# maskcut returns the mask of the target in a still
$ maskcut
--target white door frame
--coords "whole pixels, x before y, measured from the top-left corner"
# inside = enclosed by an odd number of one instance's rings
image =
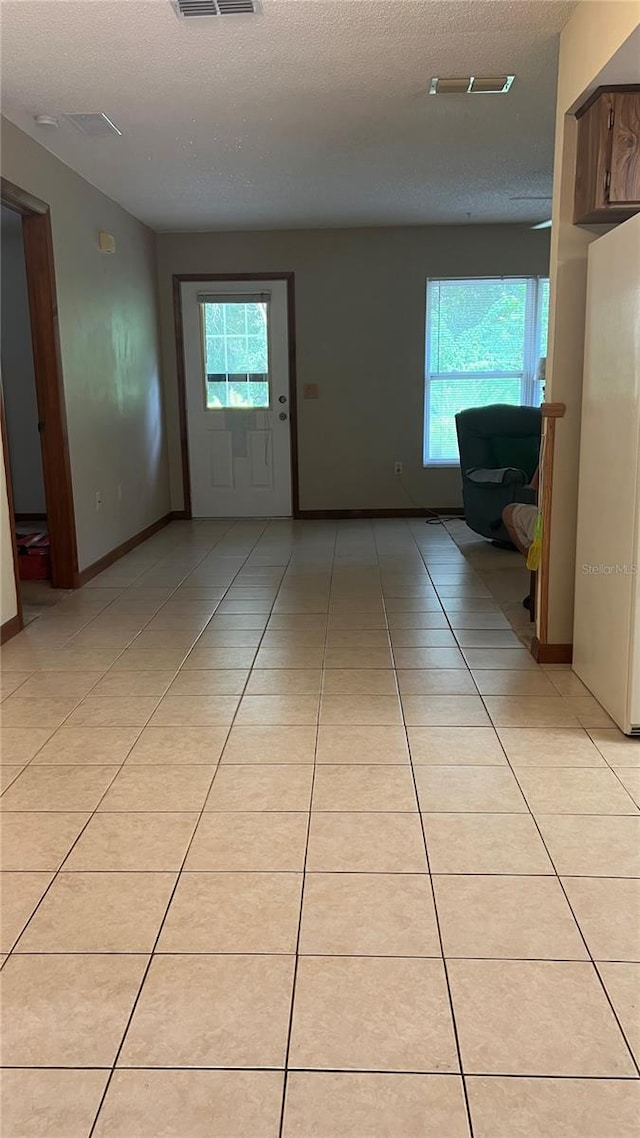
[[[295,274],[290,272],[223,273],[204,273],[174,274],[172,278],[176,343],[176,355],[183,490],[183,510],[174,512],[176,517],[192,518],[191,486],[184,347],[184,336],[181,286],[188,282],[199,282],[212,285],[225,282],[239,282],[282,281],[286,283],[287,301],[289,397],[288,401],[291,467],[291,490],[292,518],[299,518],[299,485],[298,462],[296,356],[295,311]]]

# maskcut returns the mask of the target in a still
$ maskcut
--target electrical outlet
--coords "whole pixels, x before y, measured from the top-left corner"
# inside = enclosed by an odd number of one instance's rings
[[[394,464],[394,475],[403,475],[403,465],[402,461],[396,460]]]
[[[102,495],[100,491],[96,491],[95,498],[96,507],[96,511],[100,510],[102,506]]]

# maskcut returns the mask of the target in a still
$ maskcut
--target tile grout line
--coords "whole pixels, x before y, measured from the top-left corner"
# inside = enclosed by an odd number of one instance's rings
[[[539,872],[535,873],[509,872],[489,873],[483,872],[435,871],[433,877],[528,877],[545,879],[555,877],[554,873],[543,874]],[[64,874],[83,873],[98,875],[105,874],[129,874],[142,873],[151,875],[156,873],[163,874],[177,871],[171,870],[76,870],[65,869]],[[298,872],[294,870],[225,870],[221,869],[209,870],[190,870],[184,869],[183,873],[196,874],[200,872],[222,874],[247,873],[277,873],[288,874]],[[382,871],[376,870],[327,870],[320,871],[308,870],[310,874],[319,873],[338,876],[355,872],[362,876],[376,876]],[[563,877],[578,881],[591,879],[601,881],[613,880],[636,881],[639,878],[621,878],[610,875],[602,875],[597,878],[591,878],[587,875],[563,874]],[[197,814],[197,811],[124,811],[120,813],[150,814],[154,815],[158,813],[172,814],[179,813]],[[52,870],[7,870],[3,873],[15,875],[56,872]],[[385,874],[391,876],[405,876],[405,871],[385,870]],[[268,814],[272,811],[251,811],[245,813]],[[419,811],[403,812],[410,816],[417,816]],[[307,811],[291,811],[296,815]],[[402,812],[376,812],[397,814]],[[216,813],[207,810],[208,815]],[[408,871],[409,876],[416,871]],[[609,962],[602,959],[602,963]],[[364,811],[359,813],[372,813]]]
[[[361,952],[334,952],[330,953],[308,952],[298,954],[306,959],[325,959],[329,956],[338,959],[366,959],[441,960],[441,955],[437,953],[413,953]],[[590,963],[582,957],[563,957],[559,958],[510,956],[476,956],[456,953],[447,955],[447,960],[553,963]],[[296,953],[282,950],[272,951],[253,951],[239,952],[231,949],[212,952],[197,949],[161,951],[155,955],[184,956],[214,956],[293,957]],[[16,954],[22,956],[62,956],[66,955],[81,956],[148,956],[147,950],[65,950],[34,949]],[[640,960],[609,958],[595,963],[612,964],[639,964]],[[267,871],[274,876],[301,876],[299,871]],[[217,876],[219,871],[205,871],[195,871],[202,876]],[[426,873],[412,872],[401,876],[412,877],[427,877]],[[166,871],[159,871],[164,876],[171,876],[179,871]],[[255,871],[236,871],[245,876]],[[353,871],[350,876],[363,876],[359,871]],[[381,876],[377,871],[373,876]]]
[[[605,1082],[638,1084],[638,1077],[634,1075],[618,1075],[610,1076],[588,1075],[579,1076],[563,1074],[551,1076],[534,1073],[492,1072],[478,1071],[469,1075],[470,1078],[527,1080],[556,1081]],[[452,1071],[409,1069],[402,1070],[381,1068],[336,1068],[307,1066],[294,1069],[294,1073],[341,1074],[376,1074],[422,1078],[426,1076],[448,1079],[460,1079],[460,1072]],[[243,1067],[229,1067],[210,1065],[195,1067],[185,1067],[166,1065],[147,1067],[136,1064],[121,1069],[125,1071],[175,1071],[185,1073],[196,1071],[221,1071],[235,1073],[249,1071],[257,1073],[281,1074],[281,1068],[270,1066],[259,1067],[254,1064]],[[58,1064],[46,1066],[38,1065],[5,1064],[1,1070],[48,1071],[110,1071],[109,1066],[85,1065],[80,1068]]]
[[[531,810],[483,810],[443,809],[437,810],[377,809],[352,808],[345,810],[334,808],[318,808],[316,812],[326,814],[358,813],[375,814],[413,814],[419,812],[427,814],[471,814],[475,816],[526,816]],[[629,813],[620,814],[616,813],[597,814],[592,812],[555,812],[545,811],[539,813],[539,817],[568,818],[583,818],[626,819],[637,818],[637,814]],[[503,770],[503,764],[425,764],[415,763],[417,767],[428,769],[460,769],[471,767],[476,770]],[[266,764],[270,769],[280,769],[284,767],[298,769],[313,765],[310,763],[237,763],[227,762],[224,766],[245,769],[263,768]],[[2,811],[0,817],[23,813],[32,814],[85,814],[88,809],[50,809],[38,808],[33,810],[15,809]],[[193,763],[173,764],[167,763],[130,764],[127,769],[161,770],[167,767],[179,767],[184,770],[211,766],[211,763]],[[116,810],[103,811],[110,814],[132,813],[141,814],[169,814],[194,813],[190,809],[129,809],[123,807]],[[212,809],[207,813],[228,815],[238,813],[261,813],[265,812],[296,813],[304,812],[291,807],[283,809],[268,808],[264,811],[256,808],[244,810],[238,808],[230,809]],[[579,873],[562,873],[563,877],[633,880],[638,880],[638,874],[624,875],[611,873],[607,874]],[[390,764],[379,763],[363,764],[354,764],[358,766],[392,767],[396,769],[402,769],[403,765],[398,763]],[[118,774],[126,763],[120,764],[93,764],[91,769],[101,769],[105,767],[117,767]],[[319,763],[321,767],[341,767],[351,765],[343,763]],[[13,873],[26,872],[53,872],[53,870],[6,870]],[[302,726],[314,727],[313,724],[300,725],[292,724],[279,725],[271,724],[275,727]],[[502,872],[480,874],[487,876],[500,876],[509,875]],[[514,876],[550,876],[541,874],[519,874],[514,871]],[[211,725],[224,731],[225,724]],[[461,872],[461,871],[437,871],[444,874]],[[233,723],[234,726],[261,726],[252,724],[245,725]],[[390,724],[382,724],[376,726],[395,726]],[[81,764],[71,764],[75,768]],[[557,769],[574,769],[572,768],[553,768]],[[367,726],[354,724],[352,726]]]
[[[308,854],[312,820],[313,800],[317,767],[317,756],[321,710],[324,687],[324,681],[329,622],[329,607],[326,616],[321,674],[320,691],[317,707],[313,768],[311,782],[307,828],[303,861],[299,916],[294,959],[289,1016],[284,1061],[281,1105],[278,1132],[278,1138],[284,1138],[285,1113],[290,1069],[289,1065],[295,1008],[295,1004],[300,956],[300,948]],[[333,571],[337,542],[337,527],[334,527],[334,538],[329,587],[329,606],[333,580]]]
[[[592,744],[596,749],[603,760],[606,766],[614,775],[630,799],[632,803],[636,806],[636,810],[640,812],[640,802],[636,802],[635,798],[625,785],[618,773],[618,769],[609,762],[605,755],[601,752],[596,743],[591,737],[587,729],[582,728],[586,733]],[[598,768],[578,768],[581,769],[600,769]],[[636,766],[629,769],[634,770],[638,769]]]
[[[474,1138],[474,1132],[468,1091],[462,1057],[461,1047],[447,962],[445,957],[441,926],[437,906],[435,890],[431,868],[426,833],[420,803],[413,759],[402,701],[400,699],[400,706],[403,726],[411,771],[426,862],[427,873],[429,878],[434,915],[446,987],[453,1034],[458,1064],[460,1081],[464,1100],[469,1138]],[[411,535],[422,560],[422,553],[412,533]],[[395,664],[395,652],[392,644],[391,649],[394,666],[397,675]],[[426,563],[424,563],[429,579],[433,585]],[[386,616],[386,603],[383,592],[383,603]]]
[[[298,954],[305,959],[342,959],[429,960],[442,960],[441,955],[436,953],[415,954],[382,952],[326,953],[311,952]],[[218,950],[214,952],[192,949],[188,950],[166,950],[154,951],[156,956],[202,957],[206,956],[227,957],[239,956],[265,958],[294,957],[296,953],[284,951],[250,951]],[[461,955],[456,953],[447,955],[447,960],[505,963],[509,962],[524,963],[590,963],[582,957],[563,957],[559,958],[510,956],[481,956]],[[15,954],[21,957],[44,956],[116,956],[123,957],[136,956],[145,957],[149,953],[145,950],[57,950],[35,949]],[[618,959],[609,958],[595,963],[607,964],[640,964],[640,960]],[[279,871],[283,876],[302,876],[295,871]],[[217,875],[217,871],[198,871],[202,876]],[[163,876],[171,876],[179,871],[164,871]],[[412,873],[404,876],[428,876],[424,874]],[[272,871],[274,876],[278,875],[278,871]],[[556,1074],[545,1077],[555,1078]],[[587,1077],[574,1075],[575,1078]],[[639,1078],[635,1075],[627,1077]]]

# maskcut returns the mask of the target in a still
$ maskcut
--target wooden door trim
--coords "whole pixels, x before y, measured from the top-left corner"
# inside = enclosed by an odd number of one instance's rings
[[[549,589],[549,571],[551,551],[551,526],[555,445],[555,430],[556,420],[565,417],[566,405],[560,402],[541,404],[542,430],[540,468],[540,497],[539,508],[543,520],[540,565],[536,575],[538,579],[538,590],[536,600],[536,622],[537,630],[533,650],[543,654],[534,656],[542,662],[544,651],[548,641]],[[555,662],[550,659],[543,662]]]
[[[181,295],[181,284],[191,282],[218,282],[285,281],[287,288],[287,308],[289,401],[292,513],[293,518],[299,518],[299,463],[298,440],[296,340],[295,317],[295,272],[257,272],[253,273],[207,273],[173,274],[172,279],[176,353],[178,402],[182,466],[184,515],[187,519],[192,517],[186,386],[186,374],[184,356],[184,334]]]
[[[19,581],[19,568],[17,542],[14,520],[14,513],[13,492],[8,448],[3,393],[0,387],[0,431],[1,435],[9,517],[10,526],[17,610],[16,614],[2,625],[0,633],[0,642],[4,643],[8,639],[22,630],[24,623]]]
[[[57,299],[50,210],[48,204],[3,178],[0,182],[0,196],[2,203],[22,215],[23,240],[29,303],[36,393],[39,420],[46,425],[40,434],[47,514],[51,546],[51,583],[54,588],[76,588],[79,584],[77,542],[59,335]]]
[[[41,215],[49,212],[48,204],[26,191],[17,186],[5,178],[0,178],[2,203],[8,207],[25,216],[36,214]]]
[[[188,430],[186,400],[186,372],[184,356],[184,332],[181,291],[182,278],[174,275],[172,281],[175,330],[176,364],[179,422],[183,489],[183,511],[186,519],[192,519],[192,508],[188,438]]]

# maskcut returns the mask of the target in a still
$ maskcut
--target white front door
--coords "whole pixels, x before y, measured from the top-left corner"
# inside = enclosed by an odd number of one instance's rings
[[[181,283],[181,292],[192,510],[193,517],[274,517],[291,515],[290,413],[289,400],[289,343],[286,281],[205,281]]]

